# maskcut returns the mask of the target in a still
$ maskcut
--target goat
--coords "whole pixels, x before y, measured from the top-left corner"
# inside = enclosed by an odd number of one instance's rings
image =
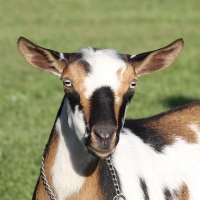
[[[74,53],[62,53],[41,47],[20,36],[17,46],[27,62],[36,68],[56,74],[62,80],[65,94],[59,110],[43,156],[41,171],[32,199],[43,200],[49,199],[68,200],[106,200],[117,199],[140,200],[200,200],[200,102],[194,102],[148,118],[134,120],[125,118],[125,113],[134,93],[139,76],[167,68],[180,53],[184,46],[183,40],[179,39],[163,48],[135,55],[122,54],[114,50],[85,47]]]

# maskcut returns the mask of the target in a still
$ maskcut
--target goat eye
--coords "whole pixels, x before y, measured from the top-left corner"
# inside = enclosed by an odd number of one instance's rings
[[[136,82],[131,82],[130,86],[128,87],[131,89],[135,88],[136,84]]]
[[[63,82],[66,87],[71,87],[72,85],[71,81],[70,80],[66,80]]]

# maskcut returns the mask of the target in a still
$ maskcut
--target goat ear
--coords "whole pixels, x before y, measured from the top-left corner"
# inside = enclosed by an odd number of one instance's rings
[[[178,39],[169,45],[163,48],[156,50],[139,54],[138,54],[134,56],[128,56],[128,60],[133,66],[138,77],[139,76],[144,74],[148,74],[154,72],[159,71],[168,67],[175,59],[180,53],[182,51],[184,44],[183,39]]]
[[[20,37],[18,40],[18,47],[21,53],[24,57],[26,61],[34,67],[39,69],[42,70],[51,72],[59,76],[61,75],[66,64],[67,60],[67,54],[63,54],[55,51],[38,46],[27,39],[23,37]]]

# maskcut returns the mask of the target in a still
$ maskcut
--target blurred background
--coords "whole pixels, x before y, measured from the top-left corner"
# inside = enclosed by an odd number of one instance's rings
[[[163,47],[179,38],[183,38],[185,42],[185,47],[182,53],[168,69],[157,73],[141,77],[134,98],[127,114],[128,117],[137,118],[150,116],[177,106],[200,99],[200,0],[153,0],[149,1],[117,0],[103,0],[99,1],[93,0],[48,0],[33,1],[19,0],[1,0],[0,5],[0,199],[6,200],[17,199],[31,199],[34,188],[39,175],[41,155],[47,141],[63,96],[62,85],[58,78],[48,73],[42,72],[31,67],[23,58],[17,48],[18,37],[23,36],[41,46],[63,52],[73,52],[84,46],[110,48],[115,49],[123,53],[135,54]]]

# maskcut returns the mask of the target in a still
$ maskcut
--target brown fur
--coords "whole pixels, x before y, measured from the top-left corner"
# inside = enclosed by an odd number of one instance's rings
[[[118,122],[119,110],[122,103],[123,99],[122,99],[124,94],[129,90],[129,86],[132,81],[138,82],[137,81],[137,77],[134,71],[134,69],[131,65],[127,64],[127,67],[125,71],[119,70],[117,73],[119,80],[121,83],[120,87],[117,94],[115,94],[115,95],[120,98],[117,99],[120,101],[116,102],[115,103],[115,108],[114,106],[115,111],[115,115]]]
[[[51,177],[52,177],[50,172],[52,167],[54,163],[54,160],[56,155],[58,143],[58,135],[54,130],[51,134],[47,147],[46,152],[44,158],[44,166],[45,172],[48,182],[51,187],[51,188],[53,192],[52,181]],[[36,188],[36,194],[35,199],[40,200],[49,200],[50,198],[44,185],[41,175],[40,175]]]
[[[184,44],[182,39],[178,39],[169,45],[165,47],[151,52],[146,58],[141,61],[137,62],[134,62],[133,65],[135,69],[137,76],[154,72],[159,71],[168,67],[180,53],[182,51],[183,47]]]
[[[189,191],[187,186],[184,182],[181,188],[177,194],[176,195],[177,200],[189,200]]]
[[[66,62],[63,60],[59,60],[54,57],[50,52],[50,51],[37,45],[36,45],[25,38],[20,38],[18,41],[18,46],[22,54],[29,64],[30,64],[36,68],[41,69],[47,71],[51,71],[55,73],[62,73],[63,70]]]
[[[198,124],[198,122],[200,118],[200,103],[193,103],[180,108],[176,108],[173,112],[169,111],[157,116],[153,117],[153,120],[150,120],[145,123],[144,124],[145,127],[154,129],[161,133],[166,133],[162,135],[170,145],[173,143],[177,137],[181,137],[182,138],[186,141],[190,143],[197,143],[197,137],[195,133],[189,127],[189,125],[194,124]]]
[[[84,93],[86,90],[84,86],[83,82],[85,79],[87,75],[87,74],[84,67],[82,62],[76,61],[72,63],[71,62],[69,66],[65,68],[61,78],[63,81],[67,79],[71,80],[73,85],[73,90],[76,90],[80,95],[80,102],[83,107],[83,110],[86,122],[87,122],[87,126],[89,127],[90,108],[90,100],[86,98],[85,99]],[[67,90],[66,86],[65,89],[66,90]]]
[[[181,189],[176,190],[171,193],[169,190],[165,190],[165,199],[168,200],[176,200],[174,199],[179,200],[189,200],[189,191],[187,185],[184,183],[183,183],[180,188]]]

